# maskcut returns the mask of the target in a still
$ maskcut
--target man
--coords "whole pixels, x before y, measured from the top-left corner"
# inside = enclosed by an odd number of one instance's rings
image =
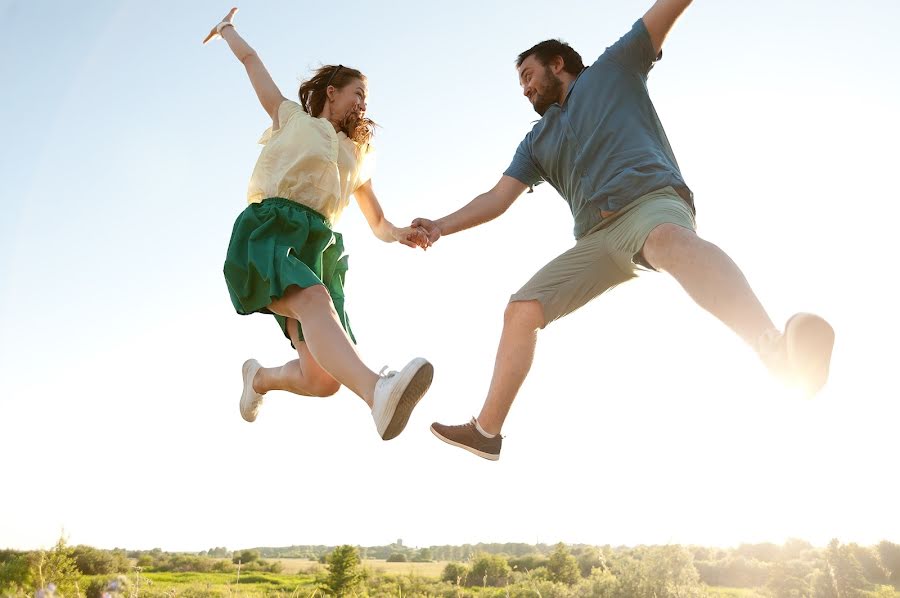
[[[693,197],[682,175],[647,91],[648,72],[662,57],[663,40],[691,0],[658,0],[631,30],[586,69],[577,51],[557,40],[543,41],[518,56],[517,69],[522,90],[541,118],[521,142],[511,164],[495,187],[455,212],[436,221],[418,218],[412,224],[427,229],[430,241],[486,222],[502,214],[525,190],[545,180],[568,202],[574,218],[576,245],[547,264],[511,298],[506,311],[491,384],[480,415],[464,425],[450,426],[434,423],[431,431],[440,439],[490,460],[498,460],[502,441],[500,431],[510,407],[532,364],[538,329],[574,311],[607,290],[634,277],[638,269],[658,270],[672,275],[699,305],[712,313],[750,345],[774,374],[791,384],[801,385],[812,395],[826,383],[835,332],[825,320],[811,314],[797,314],[787,321],[783,333],[777,330],[736,264],[718,247],[696,236]]]

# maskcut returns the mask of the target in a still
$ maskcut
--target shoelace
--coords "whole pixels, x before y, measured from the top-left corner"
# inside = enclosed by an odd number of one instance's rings
[[[386,369],[387,371],[388,366],[386,365],[381,368],[381,369],[378,374],[380,378],[387,378],[397,374],[398,372],[394,371],[390,371],[386,374],[384,373]]]

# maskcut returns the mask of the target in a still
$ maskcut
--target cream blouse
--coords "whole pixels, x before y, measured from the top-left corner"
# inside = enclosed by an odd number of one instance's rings
[[[278,108],[279,128],[273,132],[270,126],[258,141],[264,146],[251,176],[248,191],[248,203],[257,203],[269,197],[280,197],[296,201],[322,214],[333,226],[349,202],[349,196],[371,178],[374,167],[374,154],[368,145],[361,148],[342,132],[336,133],[332,124],[327,119],[311,117],[296,101],[284,100]]]

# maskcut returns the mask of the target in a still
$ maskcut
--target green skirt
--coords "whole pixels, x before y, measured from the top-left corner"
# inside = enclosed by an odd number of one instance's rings
[[[268,305],[282,296],[291,285],[304,288],[322,284],[328,290],[341,323],[348,336],[356,343],[344,306],[345,299],[343,287],[348,266],[341,235],[332,230],[327,220],[319,213],[299,203],[283,198],[266,198],[263,202],[250,204],[235,221],[224,265],[224,274],[233,305],[239,314],[264,313],[274,315],[286,338],[291,339],[286,327],[287,319],[268,310]],[[303,340],[302,324],[298,333]]]

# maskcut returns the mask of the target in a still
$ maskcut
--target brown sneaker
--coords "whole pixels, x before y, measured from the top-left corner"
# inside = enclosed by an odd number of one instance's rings
[[[771,335],[763,339],[760,348],[760,354],[764,362],[775,375],[791,385],[801,387],[809,397],[820,391],[827,381],[835,336],[833,328],[821,317],[807,313],[797,313],[786,322],[784,333],[779,335]]]
[[[448,426],[436,422],[431,425],[431,430],[434,435],[448,444],[462,448],[483,458],[494,461],[498,460],[502,442],[502,436],[498,434],[492,438],[486,437],[478,431],[475,425],[475,417],[470,422],[462,425]]]

